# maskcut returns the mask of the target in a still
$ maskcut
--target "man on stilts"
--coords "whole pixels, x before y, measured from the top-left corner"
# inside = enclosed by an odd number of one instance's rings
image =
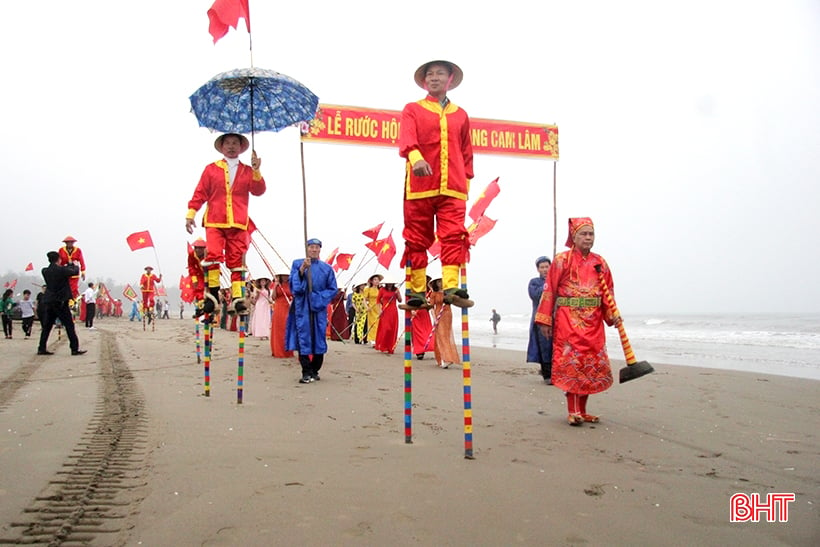
[[[426,269],[428,262],[427,251],[435,241],[436,231],[441,244],[442,282],[446,302],[461,307],[469,307],[473,305],[465,288],[459,288],[459,267],[465,263],[469,245],[469,237],[465,227],[466,204],[470,181],[473,177],[473,156],[470,133],[470,125],[467,113],[448,99],[447,92],[460,84],[463,78],[463,71],[451,61],[435,60],[421,65],[415,72],[414,81],[429,93],[424,99],[406,105],[402,112],[399,140],[399,154],[407,160],[404,197],[404,229],[405,249],[402,264],[410,262],[411,268],[407,308],[429,307],[426,297],[427,282]]]
[[[202,314],[202,310],[204,303],[203,301],[205,293],[205,273],[203,269],[202,262],[206,255],[206,249],[207,245],[205,239],[199,238],[194,241],[188,255],[188,260],[187,267],[189,276],[191,280],[191,286],[193,295],[197,310],[195,316],[197,317]]]
[[[231,273],[231,305],[229,312],[247,316],[249,307],[243,297],[243,259],[250,243],[248,231],[249,220],[248,207],[249,195],[260,196],[266,191],[266,183],[260,171],[261,159],[253,152],[250,167],[239,161],[239,155],[248,150],[250,143],[246,137],[232,132],[219,136],[214,143],[215,150],[223,154],[224,158],[206,166],[190,201],[186,218],[186,231],[193,234],[196,212],[207,202],[207,207],[202,221],[206,231],[206,256],[202,263],[206,276],[207,291],[202,312],[210,314],[215,310],[219,302],[220,274],[220,264],[224,262]]]

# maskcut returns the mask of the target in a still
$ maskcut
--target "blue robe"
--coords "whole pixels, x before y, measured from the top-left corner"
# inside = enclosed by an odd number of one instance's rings
[[[285,342],[287,351],[296,350],[301,355],[315,355],[327,353],[326,333],[328,317],[327,308],[337,291],[335,275],[331,266],[320,260],[311,261],[309,268],[312,281],[312,291],[308,293],[308,271],[303,277],[298,270],[305,259],[298,259],[293,262],[289,280],[289,284],[293,297],[287,318]]]
[[[552,339],[544,337],[540,330],[539,326],[535,324],[534,320],[536,311],[538,307],[543,289],[545,280],[540,277],[536,277],[529,281],[528,291],[533,307],[530,325],[529,339],[527,353],[527,362],[544,364],[551,363],[552,359]]]

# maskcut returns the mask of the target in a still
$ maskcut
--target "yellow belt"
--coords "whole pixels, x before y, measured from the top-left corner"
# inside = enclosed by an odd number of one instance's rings
[[[587,298],[581,297],[558,297],[556,301],[558,306],[577,307],[598,307],[601,303],[601,297],[591,297]]]

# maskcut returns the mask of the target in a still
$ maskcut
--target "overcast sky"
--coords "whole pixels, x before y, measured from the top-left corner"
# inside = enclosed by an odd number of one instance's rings
[[[820,3],[814,1],[566,2],[510,0],[495,4],[443,1],[428,10],[406,9],[388,1],[250,2],[254,65],[287,74],[311,88],[324,103],[399,110],[424,95],[411,78],[419,64],[438,57],[460,64],[466,78],[449,97],[474,117],[559,125],[561,157],[557,168],[558,251],[563,250],[568,216],[592,216],[596,225],[596,248],[611,264],[621,313],[807,312],[820,310],[817,239],[820,226]],[[219,158],[212,146],[215,135],[197,125],[187,97],[216,73],[250,64],[247,33],[242,26],[214,45],[208,31],[209,0],[144,0],[136,5],[94,0],[79,3],[45,0],[16,15],[8,12],[0,43],[4,56],[1,147],[4,233],[1,272],[21,272],[29,261],[39,269],[67,233],[75,236],[87,259],[89,277],[135,283],[145,265],[159,266],[170,286],[185,272],[186,205],[205,164]],[[472,199],[495,177],[500,177],[501,193],[486,212],[499,223],[473,250],[468,280],[478,313],[528,311],[526,283],[535,273],[534,258],[553,252],[552,162],[487,155],[476,157]],[[334,248],[368,258],[361,232],[383,221],[401,249],[403,161],[394,149],[311,143],[304,145],[309,234],[324,240],[326,253]],[[267,194],[251,200],[251,214],[265,236],[288,262],[302,255],[302,185],[298,130],[288,129],[276,134],[256,134],[256,147],[268,185]],[[129,233],[148,229],[153,236],[159,261],[151,250],[131,252],[124,241]],[[247,259],[254,277],[268,274],[253,248]],[[263,241],[262,250],[277,271],[285,266]],[[397,257],[389,275],[403,280]],[[375,272],[373,260],[359,277]]]

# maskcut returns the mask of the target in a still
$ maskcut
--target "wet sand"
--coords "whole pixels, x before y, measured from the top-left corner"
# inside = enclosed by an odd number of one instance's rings
[[[567,426],[563,393],[543,383],[522,352],[473,347],[472,376],[474,459],[465,459],[462,369],[438,369],[431,358],[412,361],[413,443],[404,443],[404,355],[383,355],[366,346],[331,341],[319,382],[301,386],[297,360],[270,358],[269,341],[246,339],[243,404],[236,404],[237,334],[217,330],[209,398],[203,396],[203,366],[196,363],[192,320],[163,320],[153,332],[124,319],[102,319],[95,332],[78,329],[86,356],[70,357],[66,341],[52,336],[53,356],[35,356],[36,340],[4,340],[0,351],[0,540],[16,540],[45,527],[38,519],[53,513],[69,543],[83,539],[93,545],[676,545],[685,544],[816,545],[820,539],[820,382],[776,376],[654,364],[657,372],[590,398],[589,412],[601,415],[601,423]],[[729,523],[729,498],[735,493],[795,492],[787,523]]]

